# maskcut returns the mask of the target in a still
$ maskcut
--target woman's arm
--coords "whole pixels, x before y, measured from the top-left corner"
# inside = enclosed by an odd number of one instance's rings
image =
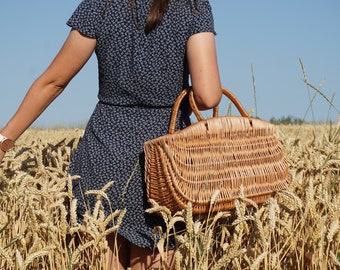
[[[14,141],[27,129],[48,106],[65,88],[71,80],[80,70],[90,57],[94,50],[96,45],[96,40],[85,36],[75,30],[72,30],[58,54],[43,74],[32,84],[17,111],[7,124],[0,132],[4,136]],[[0,163],[4,154],[0,149]]]
[[[213,108],[218,104],[222,96],[222,91],[218,67],[214,34],[210,32],[206,32],[193,35],[189,38],[187,45],[187,53],[189,68],[194,95],[195,100],[199,109],[202,110]]]

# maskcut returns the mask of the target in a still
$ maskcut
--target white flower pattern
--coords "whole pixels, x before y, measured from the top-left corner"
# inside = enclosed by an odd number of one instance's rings
[[[89,121],[84,134],[72,159],[69,171],[71,175],[78,175],[82,177],[74,183],[73,192],[79,203],[79,222],[85,210],[84,203],[93,208],[96,196],[87,196],[84,201],[82,193],[87,190],[100,189],[109,181],[115,181],[107,192],[113,210],[126,208],[127,212],[119,229],[120,234],[134,244],[152,249],[154,245],[154,226],[163,225],[161,218],[157,215],[146,214],[144,210],[148,208],[143,176],[143,142],[167,133],[172,105],[182,89],[188,86],[189,76],[186,66],[185,53],[187,40],[191,35],[201,32],[214,32],[213,19],[209,0],[198,0],[199,13],[192,12],[191,0],[180,0],[170,1],[170,6],[162,22],[147,36],[139,25],[145,22],[152,0],[137,1],[136,17],[133,21],[128,0],[113,0],[109,8],[105,10],[107,0],[83,0],[66,24],[85,35],[97,39],[96,55],[98,60],[99,84],[98,103]],[[177,129],[183,128],[191,124],[187,110],[183,109],[178,118]],[[110,214],[108,204],[104,202],[106,214]]]

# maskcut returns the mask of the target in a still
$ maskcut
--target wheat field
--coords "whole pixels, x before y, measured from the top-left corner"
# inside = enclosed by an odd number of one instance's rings
[[[293,181],[289,188],[259,206],[243,197],[241,189],[239,199],[235,201],[235,210],[220,212],[203,217],[193,216],[190,205],[184,210],[173,215],[165,208],[153,203],[148,212],[158,212],[164,217],[169,233],[175,222],[184,221],[186,225],[186,231],[175,236],[178,246],[175,252],[176,269],[252,269],[298,269],[340,269],[340,126],[328,124],[306,125],[277,125],[278,134],[288,158]],[[65,188],[74,180],[66,175],[70,157],[83,133],[82,129],[32,129],[25,132],[18,141],[14,149],[8,152],[0,168],[0,269],[105,269],[107,244],[105,239],[106,235],[116,230],[124,214],[124,210],[114,212],[109,216],[104,216],[101,202],[107,199],[105,190],[113,183],[109,183],[100,190],[88,191],[97,195],[97,204],[91,213],[85,213],[83,224],[78,224],[74,214],[78,203],[71,199],[73,190]],[[107,224],[114,219],[114,226],[108,229]],[[164,261],[162,269],[169,269]],[[167,235],[157,244],[162,245]],[[165,258],[166,252],[160,254]]]

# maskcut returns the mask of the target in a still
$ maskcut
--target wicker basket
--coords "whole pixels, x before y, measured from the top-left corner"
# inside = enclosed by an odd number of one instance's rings
[[[198,110],[193,98],[192,90],[183,90],[174,104],[168,134],[149,141],[144,144],[145,158],[145,178],[148,197],[167,207],[173,212],[186,208],[187,202],[192,201],[193,213],[206,213],[210,211],[226,210],[234,208],[234,201],[239,197],[240,187],[243,186],[245,197],[261,204],[276,192],[286,188],[291,181],[291,176],[288,170],[288,164],[281,145],[276,135],[275,125],[258,119],[251,118],[233,94],[223,87],[223,93],[230,99],[240,112],[241,116],[217,116],[218,108],[214,108],[214,117],[205,120]],[[188,93],[191,106],[198,120],[199,121],[182,130],[175,131],[175,125],[179,107],[182,100]],[[211,205],[212,194],[218,189],[218,196]]]

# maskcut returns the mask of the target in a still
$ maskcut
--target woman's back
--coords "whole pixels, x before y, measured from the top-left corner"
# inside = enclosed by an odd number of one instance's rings
[[[188,72],[185,54],[187,41],[190,36],[197,32],[212,32],[214,27],[209,3],[205,1],[199,1],[199,11],[195,11],[195,6],[187,0],[171,1],[163,19],[159,25],[148,34],[144,32],[144,26],[153,0],[137,1],[136,6],[131,5],[130,0],[114,1],[108,6],[106,4],[107,0],[85,0],[79,8],[90,12],[76,12],[68,22],[69,25],[86,35],[96,37],[97,41],[96,53],[98,58],[100,87],[99,92],[99,100],[109,104],[126,106],[133,105],[164,107],[171,107],[176,97],[182,89],[188,86]]]

